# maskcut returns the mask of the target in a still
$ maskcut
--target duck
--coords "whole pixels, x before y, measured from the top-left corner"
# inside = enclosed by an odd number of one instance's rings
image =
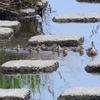
[[[33,47],[31,46],[27,47],[22,49],[25,50],[26,50],[30,52],[33,50]]]
[[[77,47],[79,48],[72,48],[71,50],[75,52],[81,52],[84,48],[81,46]]]
[[[7,47],[5,45],[1,50],[2,52],[6,52],[7,51]]]
[[[54,50],[52,51],[61,52],[65,53],[67,49],[66,47],[61,47],[59,44],[57,47],[53,49]]]
[[[40,51],[41,47],[40,49],[40,45],[37,45],[37,46],[33,48],[33,50]]]
[[[91,48],[86,49],[86,54],[90,57],[95,56],[99,53],[98,52],[95,48],[95,44],[92,40],[91,44]]]
[[[43,44],[40,46],[41,50],[47,50],[47,46],[44,44]]]
[[[17,50],[17,53],[20,49],[20,45],[18,43],[17,46],[10,49],[13,50]]]
[[[44,44],[41,45],[41,50],[52,51],[57,45],[58,44],[54,44],[51,46],[47,46]]]
[[[53,49],[58,47],[57,44],[54,44],[51,46],[47,47],[47,51],[52,51],[55,50]]]

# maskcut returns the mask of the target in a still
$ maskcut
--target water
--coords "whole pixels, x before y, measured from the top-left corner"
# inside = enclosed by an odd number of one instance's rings
[[[16,75],[6,75],[0,74],[0,80],[1,80],[0,84],[0,88],[6,88],[4,89],[13,88],[25,88],[30,89],[31,93],[31,97],[30,100],[56,100],[63,91],[69,88],[78,87],[85,87],[100,86],[100,76],[88,73],[84,70],[85,66],[91,61],[92,61],[92,58],[87,56],[85,51],[89,46],[90,48],[91,41],[95,42],[96,49],[100,52],[100,47],[99,36],[100,30],[99,25],[100,23],[90,23],[86,24],[80,23],[69,23],[61,24],[53,22],[52,19],[55,16],[61,14],[82,13],[90,13],[95,12],[99,13],[100,6],[99,4],[95,4],[79,3],[77,1],[73,0],[48,0],[48,5],[46,9],[42,18],[42,20],[38,15],[36,19],[33,18],[29,19],[19,19],[22,25],[20,30],[16,33],[14,35],[8,42],[8,40],[4,41],[0,41],[0,48],[4,45],[8,46],[8,51],[6,54],[0,53],[0,64],[2,64],[7,61],[17,59],[53,59],[58,60],[59,64],[59,68],[55,72],[47,74],[33,75],[32,74],[28,75],[27,74],[21,75],[20,74]],[[32,36],[37,35],[40,34],[83,34],[85,39],[84,38],[84,43],[82,46],[84,47],[83,54],[84,55],[80,55],[77,51],[77,53],[71,51],[71,47],[67,49],[67,56],[63,56],[63,54],[58,55],[58,54],[51,51],[41,51],[38,53],[34,50],[31,54],[26,51],[22,50],[24,49],[22,48],[26,46],[28,39]],[[11,51],[10,48],[14,46],[16,46],[16,44],[20,44],[21,45],[21,49],[20,54],[17,54],[16,51]],[[100,58],[100,55],[98,54],[95,59]],[[96,30],[97,26],[99,28]]]

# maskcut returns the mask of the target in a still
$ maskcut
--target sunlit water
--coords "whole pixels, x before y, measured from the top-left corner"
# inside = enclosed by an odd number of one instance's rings
[[[91,61],[92,61],[92,58],[88,57],[85,50],[89,47],[90,47],[91,41],[95,42],[96,49],[100,52],[100,38],[99,33],[100,35],[100,29],[98,28],[97,31],[96,29],[99,25],[100,23],[90,23],[86,24],[80,23],[67,23],[61,24],[53,22],[52,19],[55,16],[60,14],[83,13],[90,13],[95,12],[99,13],[100,11],[100,4],[94,4],[78,3],[77,1],[73,0],[48,0],[48,5],[46,9],[42,18],[42,19],[38,16],[37,15],[37,19],[34,23],[33,19],[27,22],[31,22],[29,23],[25,22],[24,23],[24,25],[22,24],[21,30],[14,35],[11,40],[7,41],[1,41],[0,43],[0,47],[2,47],[2,45],[6,45],[9,49],[7,53],[7,54],[0,53],[0,57],[1,59],[0,64],[1,64],[7,61],[17,59],[34,59],[32,60],[41,59],[54,59],[58,61],[59,63],[59,67],[55,72],[48,74],[32,75],[5,75],[1,74],[0,77],[1,82],[0,83],[0,88],[25,88],[30,89],[31,93],[31,97],[30,100],[56,100],[63,91],[69,88],[76,87],[85,87],[100,86],[100,76],[88,73],[84,70],[85,66]],[[72,51],[71,52],[71,47],[67,47],[67,56],[63,56],[63,54],[58,55],[57,53],[50,51],[40,51],[38,54],[36,51],[32,51],[32,53],[28,53],[28,52],[23,50],[23,47],[25,47],[29,38],[34,35],[38,35],[36,34],[81,34],[85,36],[83,47],[84,47],[83,54],[81,55]],[[21,50],[19,54],[16,53],[16,51],[11,51],[10,48],[14,46],[19,43],[20,45],[21,43]],[[98,55],[95,59],[100,58],[100,57],[99,53]],[[32,29],[36,29],[33,33]],[[20,20],[21,24],[23,21]],[[25,24],[25,23],[26,23],[26,27]],[[95,31],[95,30],[96,30],[96,34]]]

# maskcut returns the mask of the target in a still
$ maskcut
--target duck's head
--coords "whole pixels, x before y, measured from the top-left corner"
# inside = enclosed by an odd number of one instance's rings
[[[95,44],[92,40],[91,45],[93,48],[95,45]]]

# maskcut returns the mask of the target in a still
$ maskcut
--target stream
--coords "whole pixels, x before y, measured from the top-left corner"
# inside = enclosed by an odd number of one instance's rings
[[[78,87],[91,87],[100,86],[100,77],[99,73],[98,75],[87,73],[84,69],[88,63],[94,59],[96,59],[100,58],[100,54],[99,54],[94,58],[88,57],[85,50],[91,46],[91,42],[93,41],[95,42],[95,46],[99,53],[100,53],[100,22],[94,23],[56,23],[52,21],[52,18],[57,15],[61,14],[82,13],[100,13],[100,4],[80,3],[75,0],[48,0],[48,4],[44,11],[43,10],[43,14],[42,19],[38,14],[34,17],[29,18],[25,18],[15,19],[18,20],[21,24],[21,29],[16,32],[12,38],[8,40],[4,40],[0,41],[0,48],[2,48],[4,44],[5,45],[7,46],[8,50],[9,51],[5,54],[4,55],[1,51],[0,54],[0,65],[6,62],[6,61],[22,59],[29,59],[34,60],[41,59],[46,60],[50,59],[53,60],[53,59],[58,61],[59,63],[59,68],[55,71],[53,73],[45,74],[34,75],[30,74],[25,74],[19,75],[21,74],[13,75],[8,75],[0,73],[0,88],[6,89],[13,88],[25,88],[30,89],[31,93],[31,95],[30,100],[57,100],[57,99],[63,91],[69,88]],[[39,35],[41,34],[43,35],[62,34],[80,34],[84,35],[84,44],[82,45],[84,49],[82,54],[78,52],[74,52],[70,49],[73,47],[67,47],[67,55],[65,56],[61,53],[59,54],[55,52],[49,51],[40,51],[39,53],[35,51],[35,50],[30,53],[28,51],[24,51],[23,49],[27,44],[27,43],[31,36]],[[21,50],[19,54],[15,51],[11,51],[13,50],[9,49],[18,44],[22,45],[21,46]]]

